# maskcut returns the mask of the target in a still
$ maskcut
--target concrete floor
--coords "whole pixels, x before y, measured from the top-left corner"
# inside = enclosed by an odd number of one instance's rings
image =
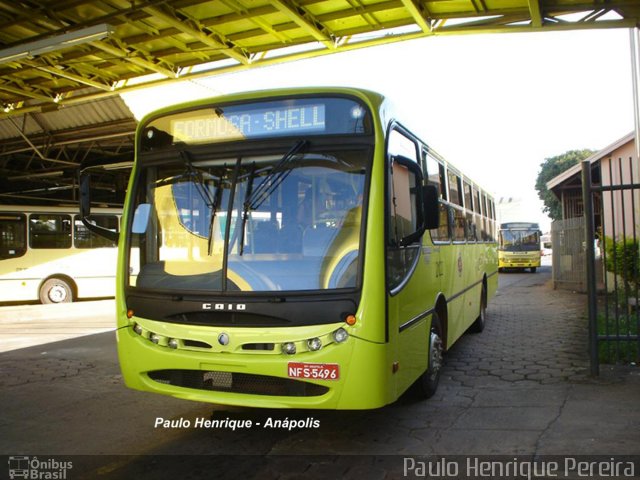
[[[467,334],[450,350],[438,393],[428,401],[417,401],[408,396],[380,410],[352,412],[242,409],[190,402],[126,389],[122,383],[118,365],[113,331],[8,351],[0,355],[0,477],[3,471],[1,455],[67,459],[74,464],[73,478],[162,478],[254,478],[258,479],[321,478],[420,478],[402,471],[407,458],[447,458],[456,461],[471,455],[489,455],[497,459],[545,458],[549,455],[588,456],[634,455],[639,474],[640,438],[640,376],[637,369],[603,369],[603,377],[591,380],[587,374],[585,296],[550,289],[550,268],[544,267],[537,273],[501,273],[500,290],[489,306],[487,327],[481,335]],[[58,321],[43,315],[24,336],[18,328],[13,334],[28,339],[41,328],[52,328],[52,335],[68,335],[76,322],[82,335],[88,333],[85,327],[109,329],[111,302],[101,303],[103,320],[94,319],[95,305],[67,306],[55,310]],[[253,421],[252,428],[208,428],[195,426],[198,421],[227,418],[239,422]],[[263,425],[277,421],[302,421],[305,426],[293,428],[268,428]],[[158,419],[178,422],[177,428],[158,426]],[[59,312],[85,308],[87,312],[73,316]]]

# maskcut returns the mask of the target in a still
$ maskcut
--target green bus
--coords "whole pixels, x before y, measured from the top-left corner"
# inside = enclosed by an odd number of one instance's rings
[[[164,109],[147,116],[138,126],[135,164],[129,184],[120,239],[117,283],[118,353],[125,383],[131,388],[203,402],[273,408],[370,409],[393,402],[410,387],[423,398],[435,394],[446,351],[466,330],[483,330],[487,303],[497,289],[497,245],[495,239],[495,206],[492,197],[434,152],[396,118],[390,103],[379,93],[347,88],[305,88],[230,95]],[[89,214],[88,176],[82,178],[82,212]]]

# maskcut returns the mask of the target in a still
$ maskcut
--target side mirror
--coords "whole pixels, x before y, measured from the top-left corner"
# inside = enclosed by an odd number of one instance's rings
[[[91,181],[91,175],[85,171],[80,174],[79,189],[80,187],[80,216],[84,219],[90,215],[91,205],[90,191]]]
[[[438,203],[439,194],[439,190],[437,186],[429,184],[423,187],[423,201],[424,223],[425,229],[429,230],[438,228],[440,223],[439,202]]]
[[[96,234],[114,242],[118,242],[119,233],[94,224],[89,221],[89,217],[91,212],[91,197],[90,193],[91,189],[91,175],[87,172],[81,172],[79,185],[80,187],[80,205],[79,203],[81,221],[88,230]]]
[[[150,216],[151,205],[147,203],[138,205],[136,209],[133,220],[132,229],[132,233],[142,234],[146,232]]]

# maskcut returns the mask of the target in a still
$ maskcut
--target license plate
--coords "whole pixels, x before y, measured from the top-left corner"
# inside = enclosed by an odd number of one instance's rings
[[[320,364],[304,363],[288,362],[288,376],[291,378],[297,378],[321,380],[339,380],[339,364]]]

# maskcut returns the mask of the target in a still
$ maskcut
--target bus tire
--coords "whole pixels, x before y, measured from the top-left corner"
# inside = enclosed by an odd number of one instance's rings
[[[486,293],[486,285],[483,283],[482,287],[480,305],[479,315],[472,324],[469,330],[474,333],[480,333],[484,330],[486,323],[487,294]]]
[[[45,281],[40,288],[39,295],[40,302],[43,304],[68,303],[73,301],[73,291],[68,282],[60,278],[53,277]]]
[[[414,393],[420,398],[427,399],[433,396],[436,392],[444,362],[444,343],[442,339],[442,329],[438,314],[435,311],[432,315],[430,336],[429,337],[429,348],[428,352],[429,358],[429,362],[427,370],[418,378],[414,385]]]
[[[531,267],[530,269],[531,273],[536,273],[537,267]]]

